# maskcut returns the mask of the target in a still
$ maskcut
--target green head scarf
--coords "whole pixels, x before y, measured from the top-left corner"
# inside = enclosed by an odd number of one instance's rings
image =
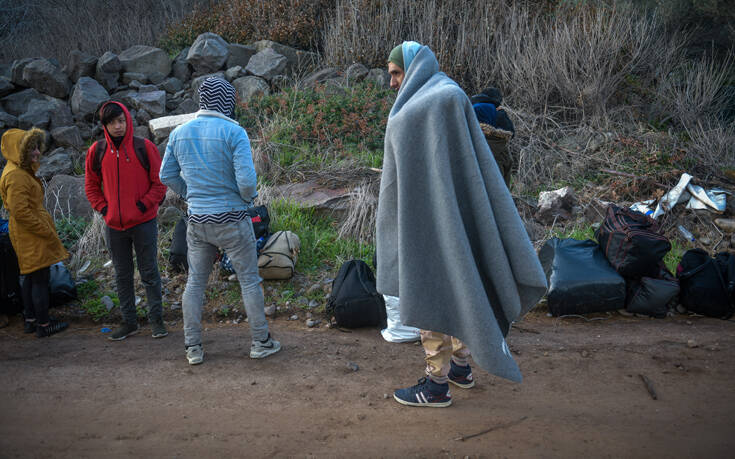
[[[402,47],[402,44],[398,44],[390,53],[389,56],[388,61],[393,63],[405,71],[404,66]]]

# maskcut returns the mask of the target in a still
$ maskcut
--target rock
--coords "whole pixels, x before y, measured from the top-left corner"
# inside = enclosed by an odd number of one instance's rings
[[[157,85],[161,83],[165,80],[167,76],[160,72],[155,71],[148,74],[148,81],[152,84]]]
[[[24,70],[26,66],[33,62],[42,58],[33,57],[35,58],[25,58],[18,60],[14,61],[11,67],[11,74],[10,78],[13,83],[18,86],[29,87],[30,85],[24,77]]]
[[[4,124],[5,128],[14,128],[18,126],[18,121],[17,117],[3,111],[0,111],[0,122]]]
[[[151,135],[149,130],[147,126],[145,125],[139,125],[134,127],[134,136],[140,137],[141,138],[150,140]]]
[[[159,209],[159,213],[158,219],[160,224],[167,226],[175,224],[186,214],[181,210],[176,207],[170,206]]]
[[[13,84],[11,80],[5,77],[0,77],[0,98],[7,96],[7,95],[12,93],[15,89],[15,85]]]
[[[149,75],[155,72],[158,72],[166,76],[171,72],[171,61],[166,52],[159,48],[143,45],[135,45],[120,53],[118,57],[124,72],[134,72]]]
[[[345,76],[349,84],[360,82],[366,78],[369,72],[368,68],[362,64],[358,63],[354,63],[347,68],[345,72]]]
[[[318,319],[307,319],[306,322],[306,326],[309,328],[313,328],[319,325],[321,321]]]
[[[59,68],[55,66],[47,59],[36,59],[24,67],[23,72],[23,79],[32,87],[42,93],[58,98],[67,98],[72,84],[66,74]]]
[[[96,67],[96,74],[101,73],[111,74],[113,73],[118,74],[122,69],[122,65],[119,56],[109,51],[106,52],[98,59]]]
[[[314,87],[317,83],[322,83],[327,80],[338,78],[341,77],[337,69],[329,67],[324,69],[319,70],[312,73],[305,78],[302,83],[304,87]]]
[[[735,233],[735,219],[716,218],[714,221],[715,225],[723,231],[727,233]]]
[[[95,79],[105,88],[110,91],[116,89],[118,85],[119,74],[122,69],[122,65],[117,55],[109,51],[105,53],[98,59],[95,74]]]
[[[193,68],[195,72],[202,73],[211,73],[221,69],[229,57],[230,51],[227,43],[223,38],[216,34],[211,32],[206,32],[197,37],[188,52],[186,60]]]
[[[153,116],[161,116],[165,114],[166,98],[166,91],[156,90],[149,92],[142,92],[134,97],[134,107],[139,110],[145,110]]]
[[[139,93],[145,93],[157,91],[161,91],[161,89],[159,89],[157,85],[149,84],[142,84],[144,85],[140,85],[137,89]]]
[[[50,113],[54,106],[44,99],[37,99],[31,101],[29,104],[26,112],[18,117],[18,124],[20,128],[26,130],[35,127],[46,130],[50,123]]]
[[[112,300],[109,296],[105,295],[100,299],[102,304],[103,304],[108,312],[112,310],[115,306],[113,301]]]
[[[249,101],[252,97],[266,95],[270,93],[270,87],[264,79],[254,76],[247,76],[236,79],[231,83],[237,91],[239,97],[239,101],[242,103]]]
[[[261,52],[266,49],[270,49],[287,58],[287,63],[284,72],[288,74],[298,73],[307,71],[315,65],[318,60],[315,53],[300,50],[268,40],[261,40],[253,44],[257,52]]]
[[[85,141],[88,140],[92,139],[94,130],[92,126],[91,127],[88,123],[81,121],[80,122],[76,122],[75,125],[79,130],[82,137]]]
[[[50,132],[51,136],[57,145],[61,147],[70,147],[81,151],[84,147],[84,142],[82,138],[80,130],[77,126],[65,126],[52,129]]]
[[[122,83],[129,86],[132,82],[137,81],[143,84],[148,83],[148,78],[145,74],[141,73],[133,72],[126,72],[122,74]]]
[[[147,126],[148,122],[152,119],[151,115],[146,111],[142,109],[136,113],[135,121],[140,125],[144,125]]]
[[[229,55],[226,62],[226,68],[231,68],[237,66],[246,67],[251,57],[257,53],[256,47],[239,44],[231,43],[228,45]]]
[[[50,124],[49,129],[53,130],[57,128],[70,126],[74,124],[74,118],[70,108],[67,102],[47,96],[46,100],[49,102],[50,110]]]
[[[690,348],[696,348],[699,346],[696,342],[695,340],[691,339],[690,338],[687,342],[687,346]]]
[[[173,77],[169,77],[159,84],[160,89],[164,90],[170,94],[174,94],[183,89],[183,82],[179,78]]]
[[[191,76],[191,69],[186,59],[190,48],[186,47],[180,52],[174,60],[172,64],[172,75],[176,78],[183,82],[188,81]]]
[[[320,303],[319,302],[315,300],[310,300],[308,304],[308,308],[313,309],[319,306]]]
[[[73,166],[72,157],[73,151],[62,148],[58,148],[46,156],[42,156],[40,160],[40,165],[37,176],[43,179],[48,180],[59,174],[71,174],[73,170]]]
[[[180,125],[185,123],[195,118],[195,114],[191,113],[189,114],[179,115],[156,118],[149,121],[148,126],[152,134],[157,142],[167,137],[173,129]]]
[[[349,207],[350,194],[351,190],[347,188],[329,188],[312,181],[282,185],[272,187],[273,199],[283,198],[284,200],[291,201],[302,207],[312,209],[319,215],[324,216],[331,216],[340,221],[345,215]]]
[[[269,305],[264,308],[265,315],[271,317],[269,316],[273,316],[276,312],[276,306],[274,305]]]
[[[289,320],[294,321],[299,319],[299,316],[297,314],[293,314],[293,315],[289,317]]]
[[[70,53],[67,65],[64,70],[70,79],[74,84],[81,76],[93,77],[95,74],[97,62],[97,58],[80,50],[74,50]]]
[[[17,117],[21,115],[27,111],[32,100],[45,100],[44,96],[34,89],[30,88],[17,92],[13,93],[5,97],[0,101],[6,112]]]
[[[385,69],[377,68],[372,68],[368,73],[365,78],[365,80],[371,82],[380,88],[386,88],[390,87],[390,74]]]
[[[287,61],[286,57],[276,52],[270,48],[266,48],[254,55],[249,61],[246,67],[246,71],[254,75],[269,81],[274,77],[283,73],[286,67]]]
[[[359,366],[355,363],[351,361],[348,361],[347,364],[347,368],[354,372],[356,372],[359,370]]]
[[[105,88],[92,78],[86,77],[81,77],[78,81],[73,90],[70,100],[72,112],[78,117],[86,119],[91,119],[98,106],[103,102],[109,99],[109,94]]]
[[[547,192],[540,192],[539,199],[538,209],[534,217],[541,223],[549,225],[553,223],[555,219],[569,220],[572,216],[572,208],[576,205],[577,201],[573,188],[568,186],[561,189]]]
[[[247,75],[245,71],[241,66],[234,66],[226,70],[224,74],[226,79],[231,82],[236,79]]]
[[[173,113],[177,115],[184,114],[189,114],[194,113],[200,109],[197,103],[191,99],[184,99]]]

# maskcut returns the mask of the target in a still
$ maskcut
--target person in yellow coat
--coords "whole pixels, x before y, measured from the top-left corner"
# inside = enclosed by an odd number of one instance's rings
[[[49,286],[50,266],[69,257],[57,234],[53,219],[44,206],[44,190],[40,180],[35,175],[40,165],[39,160],[45,145],[45,132],[39,129],[33,128],[27,131],[19,129],[10,129],[3,134],[0,146],[7,163],[0,178],[0,195],[9,214],[9,236],[17,256],[21,275],[25,275],[22,290],[25,320],[24,329],[26,333],[36,333],[37,337],[46,337],[59,332],[68,327],[67,323],[51,319],[48,314],[49,302]]]

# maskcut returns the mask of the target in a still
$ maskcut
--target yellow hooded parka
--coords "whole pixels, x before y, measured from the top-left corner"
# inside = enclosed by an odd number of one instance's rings
[[[69,257],[59,238],[52,218],[44,206],[44,190],[40,180],[35,175],[39,163],[31,163],[30,155],[37,145],[40,149],[44,144],[44,131],[34,128],[28,131],[17,129],[10,129],[3,134],[1,142],[2,153],[7,162],[0,179],[0,195],[9,214],[9,233],[11,242],[18,258],[20,273],[24,275],[52,265]]]

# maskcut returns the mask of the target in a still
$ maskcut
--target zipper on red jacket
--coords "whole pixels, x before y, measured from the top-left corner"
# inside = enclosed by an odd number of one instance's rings
[[[120,174],[119,153],[119,149],[115,150],[117,161],[117,194],[118,208],[120,224],[120,228],[124,230],[122,219],[122,210],[120,200]]]

